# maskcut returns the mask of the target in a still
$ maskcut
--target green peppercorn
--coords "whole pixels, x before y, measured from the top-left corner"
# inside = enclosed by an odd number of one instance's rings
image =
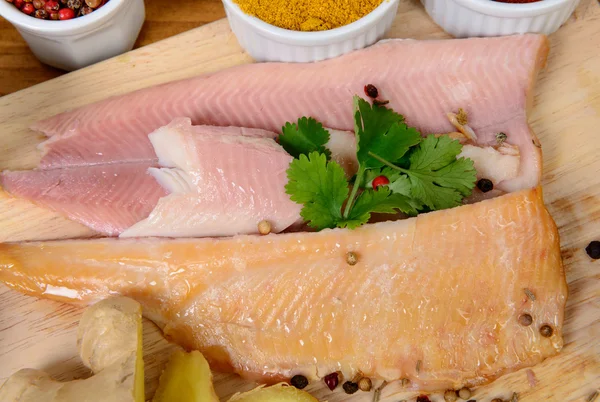
[[[462,399],[466,400],[470,398],[471,396],[471,392],[469,388],[465,387],[462,387],[458,392],[458,396]]]
[[[446,390],[444,394],[444,401],[447,402],[456,402],[457,400],[457,396],[456,391],[452,390]]]

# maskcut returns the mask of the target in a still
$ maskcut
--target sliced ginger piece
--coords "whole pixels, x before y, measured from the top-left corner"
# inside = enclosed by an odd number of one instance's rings
[[[142,317],[140,304],[124,296],[100,301],[85,311],[79,323],[77,344],[80,355],[85,365],[93,371],[94,375],[88,379],[65,382],[56,381],[43,371],[31,369],[23,369],[12,375],[0,389],[0,401],[9,402],[144,402],[144,380],[142,350]]]
[[[159,386],[152,402],[220,402],[214,390],[212,380],[212,373],[208,363],[200,352],[196,351],[188,353],[179,350],[174,352],[159,380]]]
[[[235,394],[228,402],[319,402],[316,398],[306,392],[284,383],[280,383],[269,387],[260,386],[248,392]]]

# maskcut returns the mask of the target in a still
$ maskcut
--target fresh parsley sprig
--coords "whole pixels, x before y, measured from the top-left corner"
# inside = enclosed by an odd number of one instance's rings
[[[330,160],[331,153],[326,146],[330,137],[329,132],[315,119],[303,117],[296,123],[286,123],[277,141],[295,158],[287,169],[288,181],[286,189],[292,200],[303,205],[301,215],[310,226],[317,229],[340,227],[355,228],[369,221],[372,213],[392,214],[400,211],[413,216],[422,211],[449,208],[460,205],[463,198],[470,194],[475,185],[476,173],[471,159],[457,158],[462,149],[461,143],[446,136],[428,136],[424,139],[417,130],[406,125],[403,116],[381,105],[372,105],[355,95],[354,104],[355,133],[359,166],[352,186],[339,163]],[[374,178],[384,174],[390,184],[374,189],[371,184]]]

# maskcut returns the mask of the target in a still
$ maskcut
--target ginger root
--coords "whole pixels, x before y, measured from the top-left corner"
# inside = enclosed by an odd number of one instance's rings
[[[207,362],[201,353],[197,351],[189,352],[175,351],[170,359],[159,381],[159,386],[152,402],[218,402],[219,400],[214,390],[210,368]],[[228,402],[319,402],[316,398],[305,392],[283,383],[268,387],[260,386],[250,391],[233,395]]]
[[[0,401],[9,402],[131,402],[144,402],[144,380],[142,350],[142,317],[140,304],[123,296],[100,301],[85,311],[79,323],[77,344],[79,352],[84,364],[91,369],[94,375],[88,379],[65,382],[56,381],[43,371],[32,369],[23,369],[12,375],[0,389]]]
[[[200,352],[196,351],[188,353],[179,350],[174,352],[169,361],[159,380],[159,386],[153,399],[153,402],[220,402],[214,390],[212,380],[212,373],[208,363]]]
[[[227,402],[318,402],[318,400],[308,393],[288,385],[284,383],[280,383],[269,387],[260,386],[244,393],[238,393],[232,396],[232,398]]]

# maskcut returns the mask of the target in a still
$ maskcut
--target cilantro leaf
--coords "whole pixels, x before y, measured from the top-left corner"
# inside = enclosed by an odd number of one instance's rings
[[[353,229],[368,222],[372,213],[395,214],[399,210],[410,215],[416,215],[417,211],[409,197],[399,194],[393,194],[386,186],[380,187],[376,190],[370,189],[366,190],[359,195],[354,206],[351,210],[349,216],[340,222],[338,226]]]
[[[307,155],[312,152],[317,152],[325,154],[328,160],[332,154],[325,146],[329,140],[330,136],[329,132],[319,122],[312,118],[302,117],[295,123],[287,122],[282,129],[282,133],[278,138],[279,144],[291,155],[296,158],[303,154]]]
[[[473,166],[473,161],[465,158],[456,159],[457,155],[462,151],[462,144],[445,136],[436,137],[430,134],[410,156],[410,169],[399,169],[407,174],[411,185],[411,195],[431,209],[436,210],[450,208],[461,205],[463,198],[470,195],[476,180],[476,172]]]
[[[462,146],[459,141],[451,139],[448,135],[444,135],[437,137],[430,135],[424,139],[422,144],[413,152],[410,158],[410,168],[417,170],[438,170],[452,163],[461,152]]]
[[[411,197],[411,184],[410,180],[408,176],[402,175],[398,175],[399,177],[389,184],[388,187],[392,193],[400,194]]]
[[[342,206],[348,196],[348,183],[343,168],[337,163],[332,161],[328,162],[324,153],[312,152],[308,156],[301,154],[298,159],[294,159],[287,170],[288,182],[286,186],[286,193],[290,195],[291,200],[304,205],[301,211],[301,215],[310,226],[317,229],[334,228],[342,218]]]
[[[382,162],[369,155],[370,152],[377,155],[381,158],[390,161],[395,161],[399,159],[412,147],[420,143],[422,139],[420,134],[417,130],[406,125],[402,116],[392,110],[380,105],[372,105],[356,95],[354,99],[355,109],[355,131],[357,146],[357,158],[362,169],[377,168],[384,166]]]

